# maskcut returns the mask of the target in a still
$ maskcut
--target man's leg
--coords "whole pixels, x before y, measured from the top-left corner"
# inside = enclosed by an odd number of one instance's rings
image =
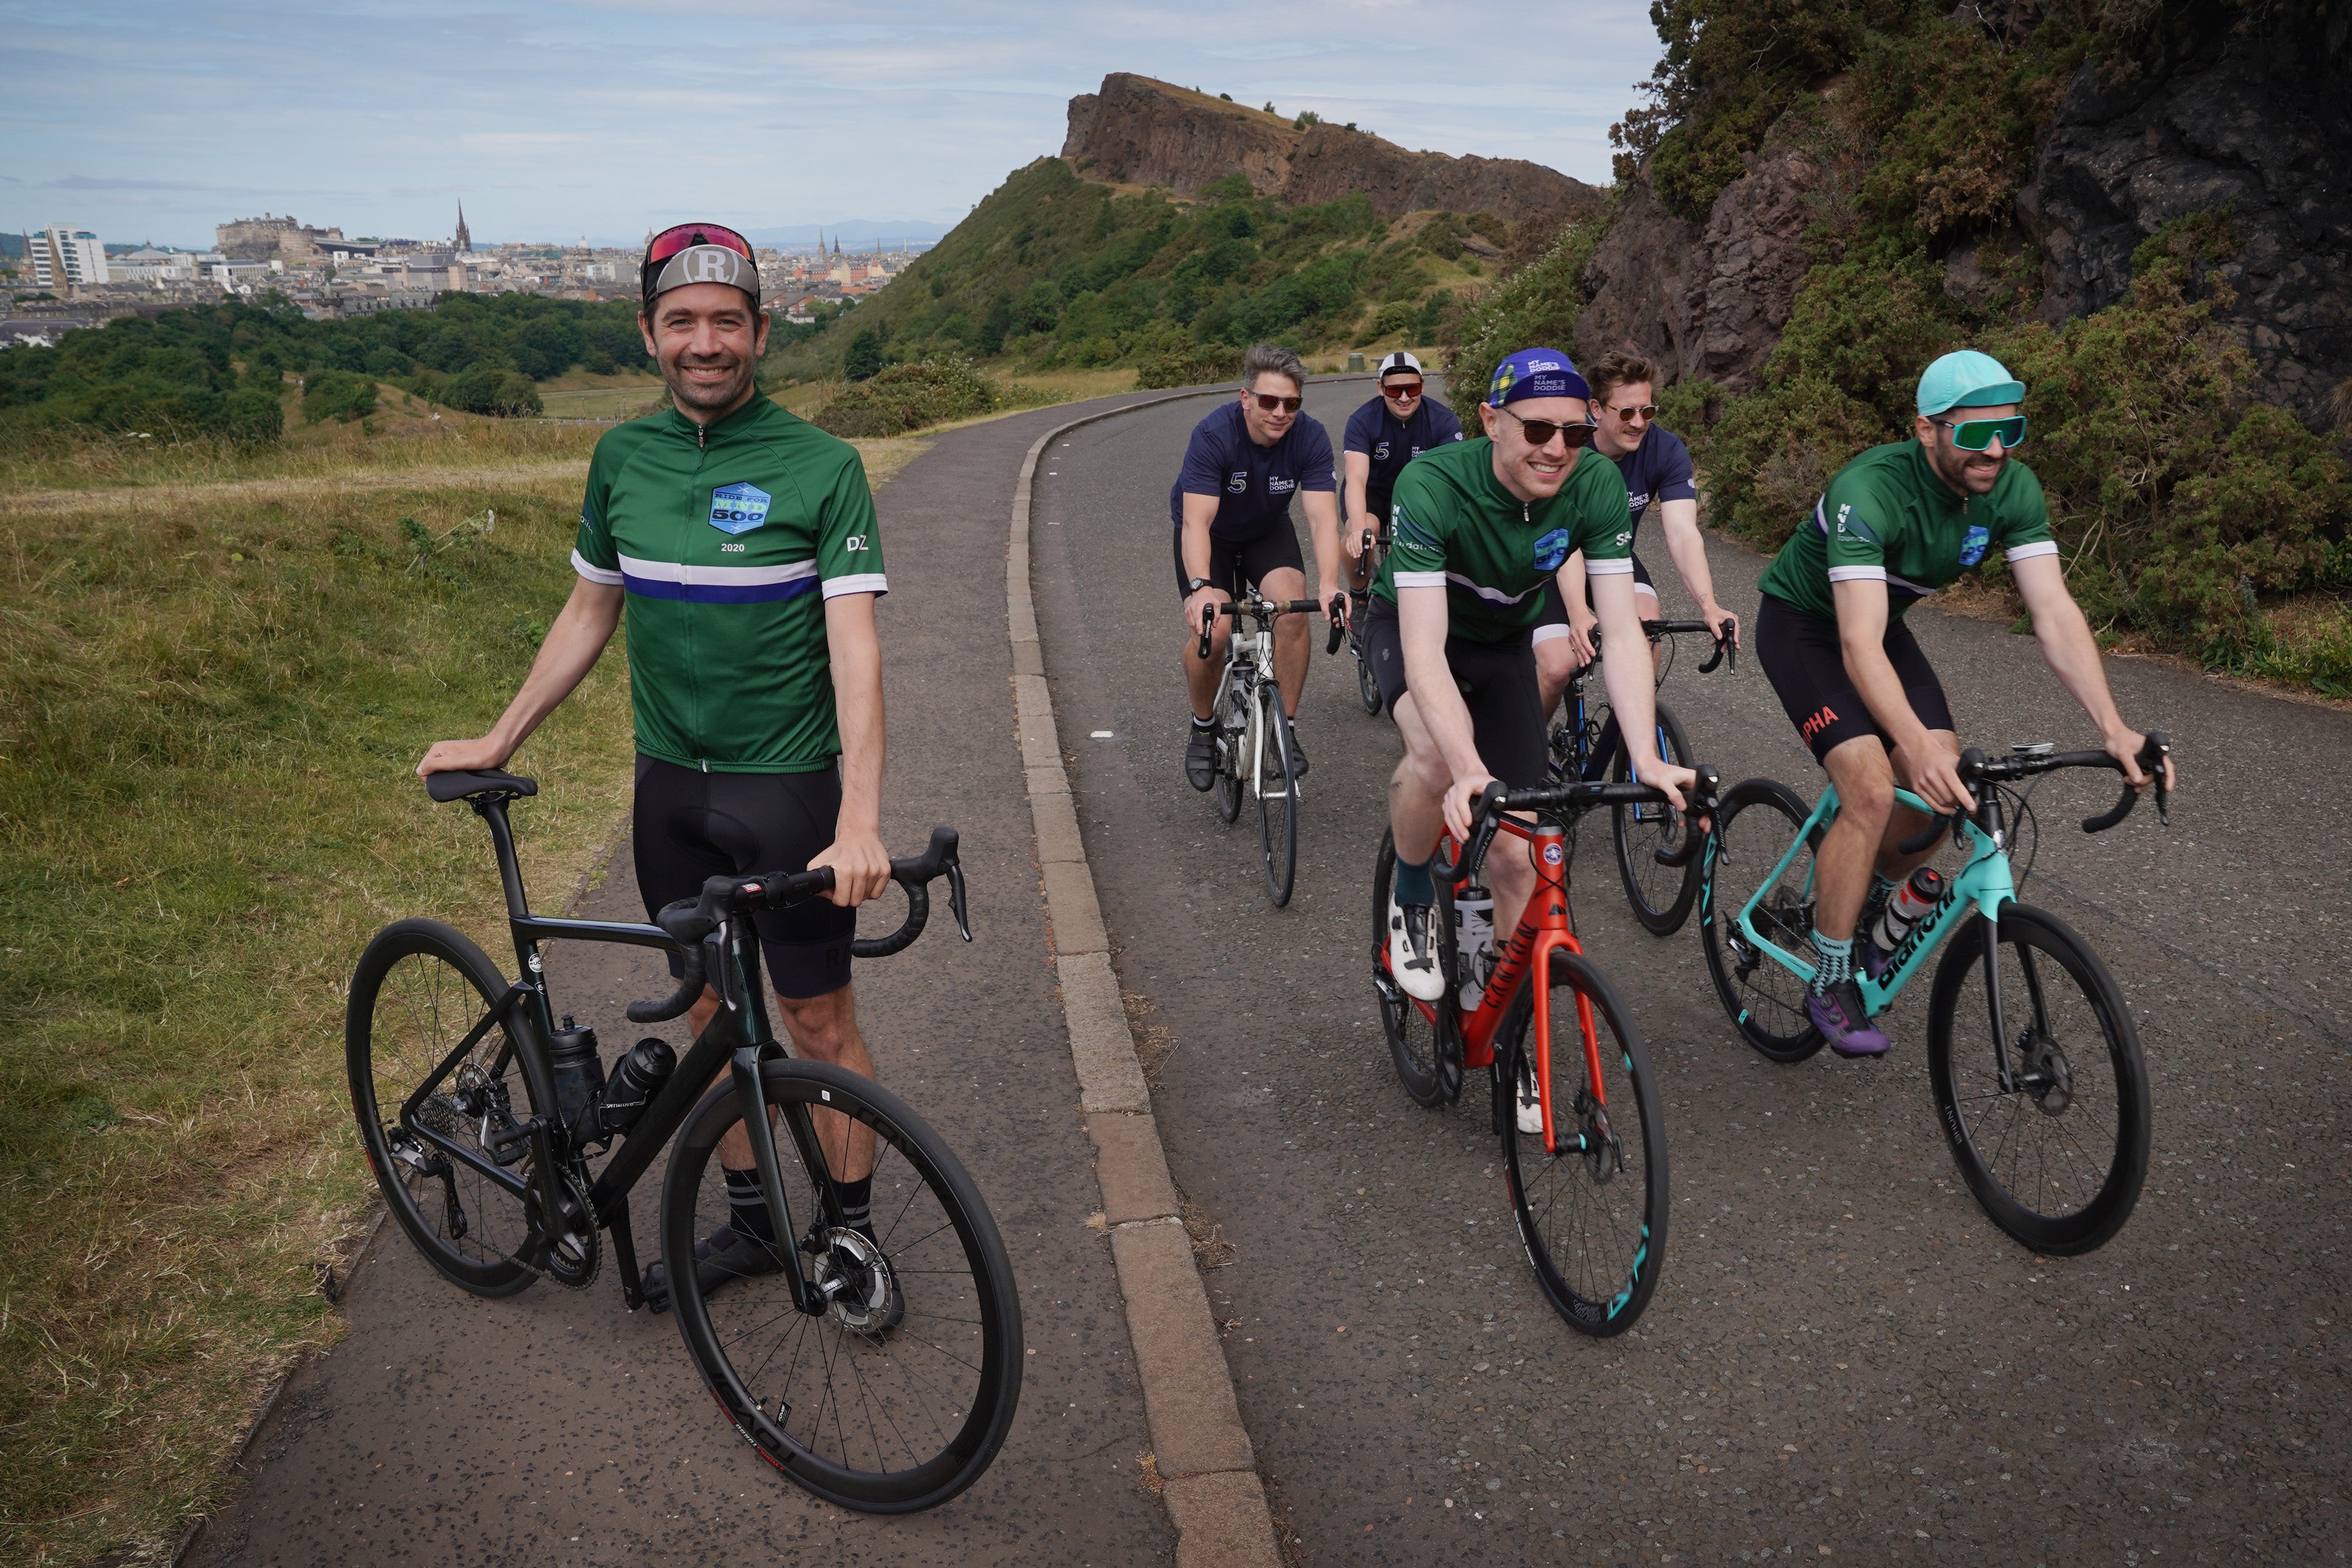
[[[1539,698],[1547,724],[1558,710],[1563,695],[1578,668],[1571,639],[1563,625],[1556,633],[1535,642],[1533,647],[1538,674]],[[1549,626],[1537,628],[1539,633],[1554,630]]]
[[[1200,657],[1197,631],[1186,635],[1182,647],[1182,660],[1192,715],[1197,722],[1207,723],[1213,720],[1218,683],[1223,666],[1233,622],[1221,614],[1212,629],[1210,653],[1206,658]],[[1226,596],[1219,595],[1219,604],[1230,602]]]
[[[1401,689],[1389,696],[1389,709],[1406,744],[1406,752],[1392,773],[1389,789],[1391,826],[1397,856],[1388,914],[1390,973],[1410,994],[1428,1003],[1444,994],[1444,976],[1437,967],[1435,920],[1439,919],[1439,893],[1428,868],[1443,828],[1443,797],[1451,777],[1442,752],[1420,719],[1410,693]]]
[[[1275,665],[1276,677],[1281,684],[1286,715],[1295,719],[1308,668],[1311,651],[1310,617],[1300,614],[1278,617],[1275,631]],[[1303,572],[1287,566],[1269,570],[1258,584],[1258,591],[1270,600],[1287,601],[1303,598],[1307,593]]]
[[[1817,970],[1807,994],[1807,1014],[1837,1054],[1851,1057],[1877,1057],[1888,1049],[1888,1037],[1870,1023],[1855,979],[1855,926],[1869,889],[1872,868],[1888,839],[1894,810],[1894,774],[1885,747],[1876,735],[1858,735],[1836,744],[1822,760],[1839,795],[1839,812],[1815,854],[1816,898],[1813,940]]]

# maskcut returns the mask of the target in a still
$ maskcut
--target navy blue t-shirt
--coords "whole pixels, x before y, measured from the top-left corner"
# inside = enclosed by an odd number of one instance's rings
[[[1442,444],[1464,439],[1462,426],[1448,406],[1427,396],[1410,419],[1402,422],[1393,417],[1382,398],[1375,396],[1351,414],[1343,436],[1343,451],[1366,454],[1371,462],[1366,483],[1366,503],[1369,515],[1385,520],[1395,479],[1408,461]]]
[[[1654,425],[1638,448],[1615,459],[1624,479],[1628,491],[1629,524],[1636,532],[1643,515],[1652,501],[1696,499],[1692,463],[1685,443],[1672,432]]]
[[[1202,419],[1192,432],[1183,463],[1170,497],[1171,521],[1181,529],[1185,494],[1218,496],[1221,504],[1210,529],[1213,539],[1239,543],[1258,539],[1286,520],[1292,497],[1300,490],[1331,493],[1338,489],[1332,451],[1323,426],[1301,413],[1283,437],[1271,447],[1259,447],[1249,437],[1238,400],[1226,403]]]

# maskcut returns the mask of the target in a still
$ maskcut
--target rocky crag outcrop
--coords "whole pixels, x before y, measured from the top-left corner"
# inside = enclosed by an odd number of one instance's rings
[[[1072,98],[1063,157],[1082,175],[1116,184],[1161,186],[1188,196],[1214,182],[1239,173],[1258,194],[1299,205],[1321,205],[1360,192],[1382,217],[1433,209],[1557,225],[1601,208],[1605,192],[1537,163],[1406,150],[1370,133],[1319,122],[1302,130],[1276,115],[1127,72],[1106,76],[1098,92]]]
[[[2218,268],[2238,297],[2216,315],[2254,356],[2265,397],[2294,408],[2316,428],[2327,421],[2332,391],[2352,375],[2352,5],[2278,0],[2265,5],[2200,5],[2158,47],[2161,57],[2129,83],[2103,89],[2096,68],[2084,68],[2039,141],[2034,175],[2018,200],[2026,229],[2046,252],[2043,313],[2053,321],[2113,304],[2129,285],[2132,250],[2167,223],[2201,210],[2231,206],[2243,246]]]

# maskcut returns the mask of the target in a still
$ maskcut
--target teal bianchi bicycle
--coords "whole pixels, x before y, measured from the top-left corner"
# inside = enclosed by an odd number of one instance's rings
[[[1928,848],[1948,832],[1967,859],[1874,974],[1855,977],[1870,1015],[1885,1012],[1940,947],[1928,1008],[1926,1054],[1936,1110],[1954,1158],[1975,1197],[2000,1229],[2039,1254],[2076,1255],[2100,1247],[2126,1225],[2143,1185],[2150,1142],[2150,1100],[2139,1042],[2116,981],[2084,939],[2053,915],[2017,900],[2024,872],[2012,870],[2015,838],[2034,837],[2029,789],[2013,787],[2057,769],[2123,767],[2105,751],[2058,752],[2044,743],[2017,746],[1997,760],[1972,747],[1961,755],[1958,774],[1978,798],[1973,810],[1941,818],[1918,795],[1898,788],[1897,802],[1937,819],[1901,847],[1906,855]],[[1783,1064],[1805,1060],[1824,1043],[1805,1012],[1805,991],[1813,973],[1814,853],[1839,808],[1833,786],[1810,812],[1788,786],[1759,777],[1728,790],[1706,851],[1700,901],[1706,958],[1717,993],[1741,1037],[1765,1057]],[[2152,731],[2137,763],[2153,778],[2159,820],[2169,821],[2163,766],[2170,742]],[[2127,785],[2113,809],[2082,822],[2085,833],[2103,832],[2124,820],[2139,796]]]

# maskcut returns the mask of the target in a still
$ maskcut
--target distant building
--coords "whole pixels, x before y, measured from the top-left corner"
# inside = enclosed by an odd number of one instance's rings
[[[63,287],[90,287],[110,282],[110,269],[103,244],[93,232],[53,224],[36,235],[26,236],[26,248],[32,264],[33,280],[40,288],[55,289]]]
[[[293,216],[265,214],[262,218],[247,218],[216,226],[216,247],[234,260],[259,260],[276,257],[290,260],[312,261],[323,258],[327,247],[345,242],[340,227],[315,228],[299,224]]]
[[[109,258],[110,279],[114,281],[161,282],[194,279],[197,275],[200,258],[193,253],[154,249],[149,247]]]
[[[457,216],[456,228],[453,236],[452,247],[458,252],[470,254],[473,249],[469,232],[463,213],[461,201],[457,205]]]

